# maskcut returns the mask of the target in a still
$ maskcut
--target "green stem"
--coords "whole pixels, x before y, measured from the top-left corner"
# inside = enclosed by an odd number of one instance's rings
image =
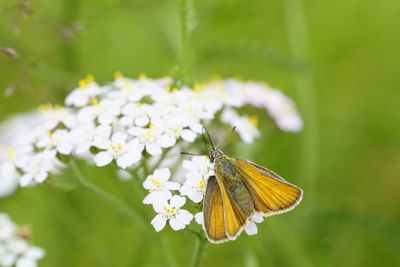
[[[180,65],[184,82],[191,83],[191,78],[192,74],[191,67],[191,59],[189,45],[190,31],[189,27],[188,14],[188,0],[180,0],[179,5],[179,10],[180,32]]]
[[[144,157],[143,156],[143,161],[142,165],[143,169],[143,176],[142,178],[143,180],[147,178],[147,177],[150,173],[149,171],[148,160],[148,156],[146,153]]]
[[[163,235],[161,239],[161,244],[169,267],[174,267],[178,266],[172,250],[173,247],[168,237],[169,236]]]
[[[141,229],[147,231],[151,232],[148,226],[144,222],[144,218],[136,211],[128,206],[128,205],[119,199],[105,191],[85,178],[80,169],[78,165],[74,159],[71,159],[70,164],[71,167],[76,176],[76,180],[77,179],[81,186],[109,202],[114,208],[137,224]]]
[[[295,73],[295,85],[297,88],[299,99],[299,107],[304,117],[305,127],[302,134],[301,161],[300,165],[302,169],[300,171],[303,180],[304,188],[307,194],[307,200],[309,204],[315,203],[314,195],[316,179],[318,171],[318,127],[317,112],[314,80],[310,73]],[[302,0],[285,0],[285,14],[291,51],[293,57],[304,61],[310,61],[310,50],[308,40],[307,22]]]
[[[199,267],[204,254],[205,249],[208,242],[207,243],[207,239],[200,236],[198,236],[196,246],[194,251],[193,254],[191,265],[193,267]]]

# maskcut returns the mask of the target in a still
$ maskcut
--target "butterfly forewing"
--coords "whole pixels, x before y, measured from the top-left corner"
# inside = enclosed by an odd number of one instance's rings
[[[208,239],[214,242],[221,242],[228,239],[225,228],[224,211],[221,192],[218,184],[216,180],[215,176],[211,176],[208,180],[207,185],[204,201],[203,211],[204,217],[204,226]]]
[[[251,193],[256,211],[261,212],[266,215],[271,215],[284,212],[292,209],[299,203],[302,197],[302,190],[299,188],[286,182],[281,178],[269,170],[242,160],[237,160],[237,168],[240,173],[243,180]]]

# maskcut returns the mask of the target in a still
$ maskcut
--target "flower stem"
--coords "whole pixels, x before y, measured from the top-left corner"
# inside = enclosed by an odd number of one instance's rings
[[[137,224],[141,229],[146,231],[151,232],[148,226],[144,223],[144,219],[138,212],[131,208],[125,203],[119,199],[107,192],[102,189],[85,178],[80,169],[78,165],[74,159],[70,159],[70,165],[72,169],[76,176],[76,178],[82,187],[89,191],[95,194],[109,202],[114,208]]]
[[[193,267],[199,267],[202,259],[204,255],[204,253],[207,243],[208,243],[206,238],[202,237],[199,233],[197,240],[196,246],[193,253],[191,265]]]
[[[190,31],[189,27],[188,12],[188,0],[180,0],[179,5],[179,10],[180,32],[180,66],[184,80],[184,82],[191,83],[191,77],[192,73],[191,68],[191,59],[189,45]]]
[[[314,197],[316,177],[318,172],[318,126],[316,100],[314,80],[311,73],[295,73],[295,85],[297,88],[299,99],[299,107],[303,114],[305,123],[305,128],[302,134],[302,156],[300,157],[302,160],[300,173],[304,180],[304,188],[307,192],[307,199],[310,204],[315,203]],[[285,0],[285,14],[291,51],[293,57],[299,60],[310,61],[310,49],[308,41],[308,37],[306,17],[302,0]]]

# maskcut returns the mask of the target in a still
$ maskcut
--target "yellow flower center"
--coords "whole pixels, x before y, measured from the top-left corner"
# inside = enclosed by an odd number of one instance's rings
[[[152,177],[151,176],[150,180],[152,183],[158,187],[161,186],[161,182],[157,180],[156,180]]]
[[[92,105],[97,105],[99,103],[99,99],[97,98],[92,98],[90,101]]]
[[[79,80],[78,84],[80,88],[84,88],[88,86],[88,84],[92,83],[94,81],[94,77],[91,75],[86,76],[84,79]]]
[[[117,80],[123,77],[123,74],[119,71],[118,71],[114,73],[114,79]]]
[[[252,115],[250,118],[251,125],[252,124],[255,126],[257,126],[259,122],[259,118],[255,115]]]
[[[200,189],[204,189],[205,185],[205,182],[203,178],[202,178],[199,183],[199,185]]]
[[[139,79],[142,80],[142,81],[147,79],[147,75],[145,73],[141,73],[139,76]]]
[[[39,109],[40,112],[45,112],[51,110],[53,108],[53,104],[49,103],[44,104],[40,105],[38,109]]]
[[[14,154],[16,154],[14,148],[10,147],[7,147],[6,150],[7,156],[9,160],[13,160],[14,159],[16,155]]]

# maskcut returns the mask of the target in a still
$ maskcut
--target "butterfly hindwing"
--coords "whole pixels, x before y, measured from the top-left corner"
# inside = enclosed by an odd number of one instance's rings
[[[242,160],[237,160],[237,168],[240,173],[243,180],[251,193],[253,199],[255,210],[262,213],[267,216],[288,211],[295,207],[300,202],[303,192],[300,188],[286,182],[279,176],[267,169]]]

